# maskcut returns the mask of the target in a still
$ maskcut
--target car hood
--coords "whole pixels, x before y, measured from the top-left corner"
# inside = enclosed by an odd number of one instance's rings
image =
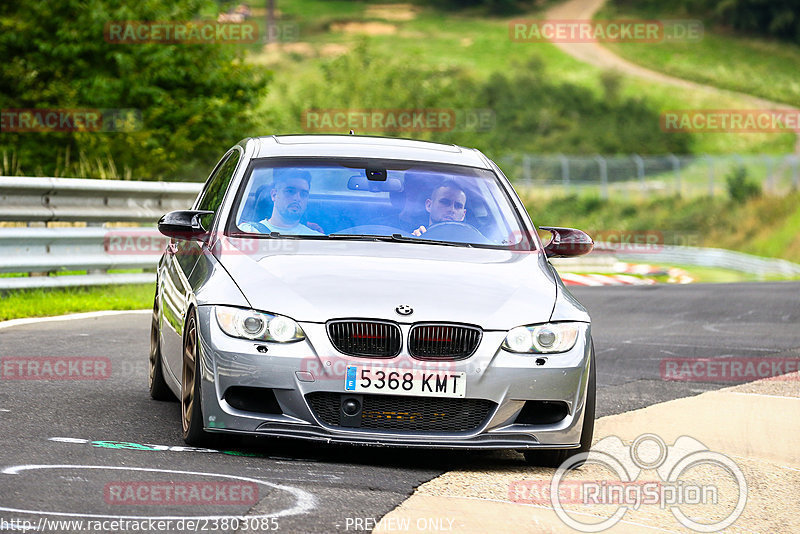
[[[343,241],[249,239],[223,237],[214,252],[254,309],[285,315],[301,322],[322,322],[337,318],[373,318],[407,323],[429,321],[440,321],[475,324],[487,330],[504,330],[518,325],[545,322],[550,319],[556,298],[557,284],[541,253],[403,243]],[[404,317],[395,310],[400,305],[413,307],[413,314]]]

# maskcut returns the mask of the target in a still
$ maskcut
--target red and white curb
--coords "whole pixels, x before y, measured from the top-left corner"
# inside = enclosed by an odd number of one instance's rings
[[[639,264],[619,263],[615,266],[622,272],[633,274],[645,275],[652,274],[662,274],[666,273],[669,277],[666,283],[673,283],[684,284],[691,283],[695,281],[685,270],[673,267],[666,268],[647,264]]]
[[[652,285],[656,283],[654,279],[643,278],[622,274],[587,274],[565,273],[560,273],[561,278],[566,285],[581,286],[609,286],[632,285]]]

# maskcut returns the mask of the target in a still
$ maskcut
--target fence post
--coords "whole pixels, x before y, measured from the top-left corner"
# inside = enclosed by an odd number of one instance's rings
[[[99,269],[91,269],[87,270],[87,275],[102,274],[108,274],[108,269],[101,268]],[[105,227],[105,223],[101,222],[96,222],[90,221],[86,223],[86,227]]]
[[[568,188],[570,183],[570,178],[569,159],[562,154],[559,154],[559,159],[561,164],[561,168],[562,182],[565,188]]]
[[[682,195],[681,185],[680,160],[673,154],[669,154],[668,156],[672,164],[673,170],[675,177],[675,191],[678,196]]]
[[[531,159],[529,155],[525,154],[523,157],[523,180],[528,187],[532,186],[531,165]]]
[[[774,181],[775,181],[774,170],[774,162],[770,156],[764,156],[764,160],[766,165],[766,176],[765,185],[764,189],[765,193],[774,193],[776,189]]]
[[[599,155],[594,158],[598,164],[600,172],[601,182],[602,187],[601,190],[601,195],[603,199],[608,199],[609,194],[608,189],[607,163],[604,157]]]
[[[27,273],[28,277],[46,277],[53,273],[57,272],[54,270],[48,270],[50,271],[29,272]],[[25,224],[29,228],[47,228],[47,222],[43,221],[30,221]]]
[[[637,177],[640,183],[641,189],[644,194],[646,191],[645,179],[644,168],[644,163],[642,157],[635,153],[632,157],[636,165],[637,169]]]
[[[714,174],[715,172],[713,159],[709,156],[706,157],[708,163],[709,173],[709,196],[714,197],[714,182],[715,178]]]

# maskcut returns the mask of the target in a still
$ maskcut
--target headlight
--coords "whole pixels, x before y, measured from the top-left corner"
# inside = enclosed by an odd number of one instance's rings
[[[502,346],[509,351],[519,353],[555,353],[566,352],[573,348],[584,323],[551,323],[533,326],[521,326],[511,329],[508,333]]]
[[[299,341],[305,338],[304,333],[298,323],[286,316],[273,315],[256,311],[222,306],[215,306],[216,318],[221,329],[230,336],[252,340],[271,341],[285,343]]]

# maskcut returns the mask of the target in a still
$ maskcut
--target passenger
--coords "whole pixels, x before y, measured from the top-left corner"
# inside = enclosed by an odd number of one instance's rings
[[[286,168],[276,168],[274,172],[274,181],[270,195],[273,205],[271,216],[255,223],[245,223],[240,225],[241,229],[247,232],[260,233],[267,233],[276,232],[287,235],[319,235],[323,233],[300,223],[300,220],[306,212],[310,188],[311,176],[308,171]]]
[[[466,215],[466,194],[464,190],[458,183],[453,180],[446,180],[432,191],[431,196],[425,201],[425,208],[429,215],[428,226],[446,222],[463,222]],[[425,225],[421,225],[411,233],[416,236],[420,236],[428,231]]]
[[[372,221],[372,223],[399,229],[405,233],[409,233],[428,221],[428,216],[424,206],[431,176],[425,174],[409,172],[404,175],[404,186],[403,191],[390,193],[391,204],[398,211],[388,217],[384,216]]]

